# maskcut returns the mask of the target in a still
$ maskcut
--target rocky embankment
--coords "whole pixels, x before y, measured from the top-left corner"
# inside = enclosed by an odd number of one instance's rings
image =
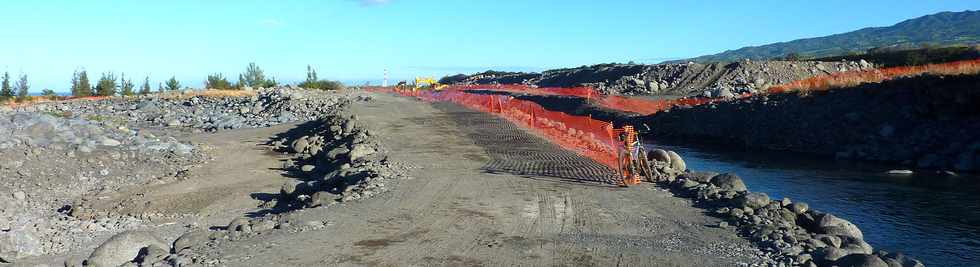
[[[307,90],[282,87],[259,90],[252,95],[236,96],[210,96],[192,92],[145,96],[134,98],[113,98],[98,100],[70,101],[53,104],[43,104],[27,107],[32,111],[55,113],[83,114],[88,118],[115,120],[121,123],[135,123],[139,126],[185,127],[209,131],[228,129],[265,127],[287,122],[313,120],[329,112],[345,100],[338,92],[315,90]]]
[[[138,227],[145,221],[143,217],[103,212],[93,213],[76,204],[100,192],[111,192],[130,185],[177,179],[189,166],[202,161],[203,157],[194,146],[166,136],[128,128],[103,121],[91,121],[80,118],[57,117],[48,114],[25,112],[0,112],[0,193],[0,235],[0,262],[14,262],[21,258],[46,254],[64,253],[100,236]]]
[[[278,150],[294,156],[283,164],[283,169],[297,179],[284,183],[277,197],[267,201],[249,216],[233,219],[226,226],[192,229],[171,242],[166,242],[157,234],[151,231],[128,231],[117,234],[100,245],[82,262],[66,262],[66,265],[109,266],[125,265],[138,266],[185,266],[189,264],[220,265],[221,261],[209,254],[207,247],[220,243],[246,239],[276,231],[295,233],[319,229],[326,226],[327,221],[292,221],[292,214],[307,208],[327,208],[332,205],[368,198],[386,192],[398,178],[405,178],[403,169],[388,161],[384,147],[370,132],[359,125],[357,117],[341,112],[341,108],[334,107],[330,113],[274,138],[269,144]],[[355,100],[370,101],[370,97],[359,97]]]
[[[765,91],[768,87],[814,76],[853,70],[872,69],[873,65],[865,61],[851,62],[773,61],[738,61],[740,62],[703,64],[696,63],[643,65],[639,64],[604,64],[575,68],[551,70],[540,73],[487,72],[470,75],[461,75],[446,77],[442,82],[458,84],[525,84],[542,87],[562,87],[591,86],[604,93],[628,95],[661,95],[721,97],[748,92],[752,93]]]
[[[674,152],[657,149],[650,152],[648,158],[653,162],[655,177],[652,181],[671,189],[676,195],[694,199],[698,206],[711,211],[712,215],[725,219],[716,227],[733,229],[747,238],[757,243],[771,261],[770,266],[924,266],[921,262],[900,253],[892,253],[880,250],[875,251],[872,246],[863,240],[863,233],[856,225],[844,219],[813,209],[803,202],[794,202],[787,198],[780,200],[770,199],[765,193],[751,192],[737,174],[689,171],[683,159]]]
[[[51,102],[13,108],[0,106],[0,193],[0,258],[0,263],[17,263],[26,258],[75,254],[121,232],[129,233],[113,238],[125,241],[141,235],[133,233],[180,221],[179,215],[123,212],[112,208],[92,208],[89,204],[124,189],[170,183],[185,179],[195,167],[210,160],[208,152],[194,144],[180,140],[190,132],[216,131],[226,129],[264,127],[276,124],[321,118],[335,113],[352,98],[343,93],[282,87],[241,94],[215,95],[191,91],[136,97]],[[109,247],[101,251],[117,251],[120,247]],[[69,260],[66,265],[73,266],[82,263]],[[135,244],[125,243],[128,249]]]
[[[903,165],[923,169],[975,172],[980,170],[980,142],[976,134],[980,129],[980,75],[961,75],[957,76],[925,76],[900,79],[848,88],[804,94],[796,93],[764,95],[701,106],[675,108],[670,111],[633,119],[633,125],[649,125],[651,136],[658,139],[670,138],[696,142],[713,142],[744,147],[799,152],[835,157],[842,160],[861,160]]]

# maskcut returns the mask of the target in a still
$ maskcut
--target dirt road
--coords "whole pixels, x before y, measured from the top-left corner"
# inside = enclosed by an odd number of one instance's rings
[[[186,178],[176,182],[132,187],[126,190],[106,196],[93,207],[104,209],[123,214],[137,214],[141,213],[175,215],[186,215],[194,223],[204,225],[222,224],[254,209],[263,202],[255,198],[251,193],[261,191],[276,190],[287,178],[282,176],[282,161],[285,157],[276,153],[266,144],[270,137],[296,127],[298,123],[291,123],[265,128],[233,130],[212,134],[200,134],[190,135],[185,138],[193,143],[204,144],[203,149],[210,151],[212,160],[199,167],[190,169]],[[185,220],[181,223],[189,223]]]
[[[391,160],[410,165],[409,179],[398,181],[393,190],[377,197],[358,202],[304,210],[285,215],[293,223],[326,226],[295,231],[276,231],[242,240],[225,242],[207,249],[205,255],[221,265],[244,266],[294,265],[534,265],[597,265],[726,266],[757,262],[756,249],[731,231],[712,227],[718,220],[704,215],[703,211],[692,207],[690,202],[648,185],[622,188],[592,181],[608,175],[601,166],[562,150],[498,118],[446,104],[426,105],[411,99],[377,94],[375,101],[354,105],[353,111],[386,145]]]

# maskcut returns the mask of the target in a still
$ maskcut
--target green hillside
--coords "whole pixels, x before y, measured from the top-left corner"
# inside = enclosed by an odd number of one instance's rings
[[[916,48],[925,45],[939,46],[956,45],[967,45],[980,43],[980,11],[966,11],[962,12],[943,12],[904,21],[889,27],[878,27],[866,28],[850,32],[822,37],[802,39],[759,46],[747,47],[723,52],[718,54],[703,56],[683,61],[709,62],[724,61],[734,61],[742,59],[766,59],[781,58],[793,54],[806,58],[813,58],[844,55],[864,52],[870,49],[886,47],[895,48]]]

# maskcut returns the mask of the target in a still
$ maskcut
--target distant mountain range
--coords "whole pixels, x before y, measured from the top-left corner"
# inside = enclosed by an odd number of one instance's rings
[[[935,46],[958,45],[971,45],[980,43],[980,11],[965,11],[961,12],[943,12],[903,21],[892,26],[866,28],[850,32],[821,37],[802,39],[759,46],[746,47],[711,55],[702,56],[690,59],[680,60],[673,62],[685,62],[689,61],[702,62],[737,61],[743,59],[766,59],[783,58],[791,54],[795,54],[801,57],[813,58],[844,55],[864,52],[872,48],[917,48],[927,44]]]

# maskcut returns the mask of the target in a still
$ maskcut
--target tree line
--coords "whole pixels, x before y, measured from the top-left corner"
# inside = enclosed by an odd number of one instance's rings
[[[90,79],[87,71],[82,67],[74,71],[71,82],[71,95],[77,97],[100,96],[123,96],[146,95],[154,92],[151,86],[149,77],[145,77],[138,89],[133,79],[122,73],[117,77],[114,72],[103,72],[94,85]],[[238,82],[232,83],[221,72],[208,75],[205,81],[205,89],[232,90],[240,90],[248,88],[275,87],[280,83],[273,77],[267,77],[262,69],[256,63],[250,63],[242,74],[238,74]],[[0,102],[12,100],[22,101],[30,99],[28,92],[30,87],[27,74],[21,74],[16,81],[12,81],[9,72],[4,72],[0,79]],[[309,89],[334,90],[344,89],[344,85],[338,81],[320,79],[312,66],[307,65],[307,78],[297,86]],[[158,84],[156,92],[178,91],[183,87],[176,77],[172,77]],[[55,91],[48,89],[43,89],[42,95],[52,97],[56,96]]]
[[[23,101],[29,99],[28,91],[30,87],[27,76],[26,74],[21,74],[15,83],[11,86],[11,78],[9,72],[4,72],[0,80],[0,102],[12,100]]]
[[[246,88],[271,87],[275,87],[279,85],[275,78],[267,78],[263,70],[254,63],[250,63],[244,72],[238,75],[238,82],[232,83],[221,73],[215,73],[208,76],[205,82],[205,87],[209,89],[230,90],[240,90]],[[315,70],[312,66],[307,65],[307,78],[297,86],[310,89],[335,90],[344,89],[343,84],[337,81],[319,79]]]

